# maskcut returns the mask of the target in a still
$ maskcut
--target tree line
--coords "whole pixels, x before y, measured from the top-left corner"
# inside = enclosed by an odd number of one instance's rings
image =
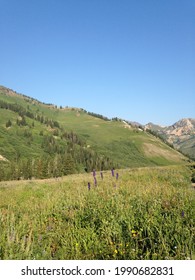
[[[49,118],[44,116],[37,113],[35,114],[29,110],[16,103],[10,103],[0,100],[0,108],[13,111],[14,112],[18,113],[21,119],[19,120],[18,118],[17,123],[19,125],[26,125],[25,118],[25,116],[31,119],[33,119],[52,128],[60,128],[60,127],[59,123],[55,120],[49,119]],[[11,126],[10,123],[7,125]]]
[[[34,120],[51,127],[52,128],[51,132],[40,130],[39,134],[42,138],[40,145],[42,152],[40,156],[35,158],[30,158],[30,154],[26,157],[17,151],[15,156],[13,155],[14,160],[8,161],[6,162],[0,161],[0,180],[14,180],[38,178],[44,178],[57,177],[79,172],[89,172],[94,169],[101,170],[109,169],[117,165],[109,158],[100,154],[87,146],[85,139],[80,137],[74,131],[66,131],[61,127],[57,121],[48,118],[44,116],[30,111],[29,108],[25,109],[21,105],[14,103],[8,103],[0,100],[0,108],[17,112],[19,116],[16,121],[16,125],[20,127],[26,127],[22,132],[21,137],[27,138],[27,144],[30,145],[33,143],[35,135],[33,135],[33,130],[30,128],[34,127]],[[7,120],[5,124],[7,128],[13,125],[11,120]],[[28,123],[26,117],[32,119],[32,125]]]
[[[80,137],[74,131],[66,131],[62,128],[53,120],[54,127],[49,133],[42,130],[39,134],[42,138],[40,145],[42,153],[39,157],[34,158],[30,158],[30,154],[26,157],[17,151],[15,156],[13,155],[14,160],[8,161],[6,162],[0,161],[0,180],[14,180],[38,178],[45,178],[58,177],[79,172],[89,172],[94,169],[99,170],[111,169],[114,165],[113,161],[107,157],[100,154],[87,146],[85,139]],[[24,115],[15,121],[17,126],[26,126],[25,129],[21,131],[21,137],[27,138],[27,144],[31,145],[37,135],[33,135],[33,130],[31,129],[33,125],[29,126]],[[12,126],[12,122],[9,120],[5,123],[6,127]],[[44,123],[46,122],[47,118],[44,118]],[[20,106],[13,108],[20,108]],[[50,121],[48,125],[51,125]]]
[[[97,152],[80,149],[76,150],[72,150],[72,152],[68,152],[68,151],[63,154],[56,154],[53,156],[48,155],[37,158],[21,158],[16,161],[8,162],[0,161],[0,181],[9,180],[34,179],[56,178],[70,174],[85,172],[90,172],[94,169],[99,170],[104,170],[109,169],[113,167],[113,162],[109,158],[105,157],[98,156]]]

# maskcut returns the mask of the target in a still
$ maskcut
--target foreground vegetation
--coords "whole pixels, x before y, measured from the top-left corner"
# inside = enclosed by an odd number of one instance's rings
[[[195,193],[190,181],[190,169],[186,167],[167,167],[134,169],[126,170],[115,170],[113,174],[109,172],[90,174],[70,175],[59,179],[20,181],[0,182],[0,259],[133,259],[195,259],[194,243]]]

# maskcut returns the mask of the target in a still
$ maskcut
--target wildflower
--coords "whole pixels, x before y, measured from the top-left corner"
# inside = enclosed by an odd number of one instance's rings
[[[181,216],[184,217],[185,213],[184,215],[184,211],[182,211]]]
[[[135,237],[138,235],[138,232],[134,230],[131,230],[132,236]]]
[[[114,176],[114,168],[113,167],[111,171],[113,178]]]
[[[88,182],[88,190],[90,190],[91,186],[90,187],[90,182]]]
[[[116,180],[118,180],[119,175],[120,174],[116,173]]]
[[[103,172],[102,171],[100,172],[101,178],[102,180],[103,178]]]
[[[114,252],[116,254],[119,252],[115,249]]]

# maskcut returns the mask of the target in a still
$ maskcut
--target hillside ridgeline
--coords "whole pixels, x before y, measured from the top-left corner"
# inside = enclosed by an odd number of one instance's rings
[[[185,163],[188,159],[152,135],[122,120],[115,118],[111,120],[99,114],[88,112],[84,109],[64,107],[51,104],[45,104],[35,99],[1,86],[0,93],[0,180],[40,178],[59,177],[67,174],[88,172],[94,169],[99,170],[105,170],[113,168],[137,167],[166,165],[181,164]]]

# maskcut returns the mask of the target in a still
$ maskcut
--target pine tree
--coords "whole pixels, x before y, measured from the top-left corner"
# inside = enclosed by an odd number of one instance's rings
[[[73,159],[71,155],[72,154],[67,154],[64,159],[64,163],[63,170],[64,175],[72,174],[75,173],[76,169],[75,171],[75,164]]]
[[[10,119],[6,122],[6,128],[13,126],[12,125],[12,123]]]
[[[0,181],[6,180],[5,179],[5,173],[4,168],[1,164],[0,162]]]

